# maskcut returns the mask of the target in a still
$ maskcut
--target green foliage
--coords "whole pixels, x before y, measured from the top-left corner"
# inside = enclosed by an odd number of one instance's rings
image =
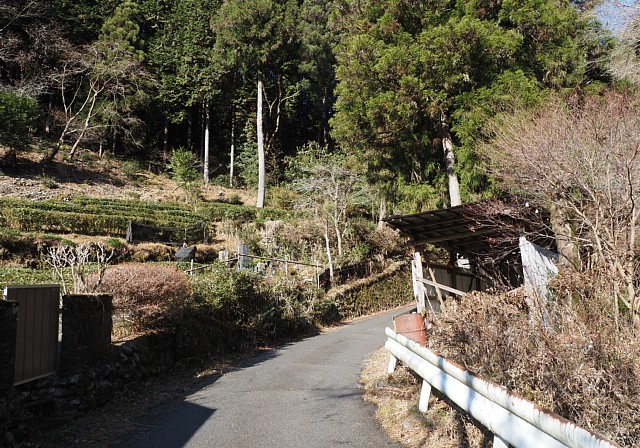
[[[100,39],[110,42],[116,42],[121,46],[121,50],[133,55],[136,59],[140,61],[144,59],[144,52],[139,49],[144,42],[140,39],[140,27],[136,20],[139,13],[139,6],[134,2],[126,0],[117,6],[112,16],[107,18],[101,28]]]
[[[18,94],[9,90],[0,90],[0,144],[8,146],[13,150],[17,150],[25,148],[31,142],[32,128],[41,113],[40,107],[37,101],[29,97]]]
[[[344,267],[364,262],[370,259],[372,248],[365,242],[360,241],[355,244],[341,256],[336,258],[335,263],[336,267]]]
[[[299,199],[298,194],[294,191],[286,187],[282,186],[274,186],[269,190],[269,194],[267,200],[269,206],[276,208],[287,210],[292,210]]]
[[[121,239],[117,238],[109,238],[106,242],[106,246],[116,249],[120,249],[125,246],[124,245],[123,241]]]
[[[398,179],[391,206],[393,214],[404,214],[417,213],[423,211],[435,209],[445,204],[446,202],[441,193],[446,190],[444,184],[445,180],[444,177],[435,177],[431,183],[420,183],[416,182],[408,183],[403,179]]]
[[[258,184],[258,153],[255,133],[252,128],[256,125],[252,122],[247,122],[245,129],[245,142],[240,147],[236,159],[236,166],[238,179],[242,185],[253,188],[256,188]]]
[[[184,206],[136,201],[128,201],[105,199],[95,199],[78,197],[67,202],[51,201],[32,201],[16,199],[0,199],[0,226],[29,231],[46,231],[92,235],[111,235],[125,237],[129,220],[135,221],[160,227],[192,227],[195,223],[206,220],[203,215],[195,213]]]
[[[235,194],[233,194],[227,199],[227,203],[235,205],[242,205],[242,201],[239,195]]]
[[[450,2],[431,2],[420,6],[392,1],[343,2],[341,12],[346,15],[334,19],[344,33],[337,52],[338,101],[332,123],[337,141],[351,152],[359,153],[368,162],[370,179],[382,186],[390,199],[405,185],[429,183],[435,188],[433,198],[445,197],[445,184],[439,181],[442,172],[441,117],[450,118],[456,151],[459,163],[456,170],[462,182],[462,191],[467,200],[480,196],[491,187],[491,179],[477,154],[475,143],[487,137],[484,127],[487,118],[511,107],[536,105],[545,90],[569,88],[588,84],[598,72],[588,67],[595,66],[587,58],[606,49],[607,42],[596,37],[597,26],[579,13],[571,4],[553,0],[512,0],[490,4],[466,0]],[[424,191],[415,190],[418,195],[424,195]],[[424,196],[415,202],[424,202]]]
[[[173,180],[182,184],[187,184],[197,182],[199,179],[199,172],[197,168],[197,162],[193,153],[185,148],[177,148],[172,153],[171,160],[169,167],[173,172]]]
[[[225,328],[226,345],[236,349],[248,345],[253,346],[265,344],[286,336],[289,337],[311,328],[306,313],[306,302],[315,296],[316,292],[308,292],[303,288],[284,282],[268,285],[262,282],[261,277],[247,271],[238,271],[224,267],[220,267],[209,273],[190,278],[193,291],[193,300],[206,310],[212,318]]]
[[[184,148],[179,148],[172,151],[171,161],[168,166],[173,172],[172,177],[187,193],[187,202],[194,203],[199,195],[202,187],[199,171],[197,165],[197,160],[192,152]]]
[[[114,0],[52,0],[53,5],[52,9],[56,21],[60,21],[73,41],[77,43],[85,43],[94,40],[98,37],[102,25],[104,21],[114,10],[118,2]]]
[[[137,174],[141,171],[141,166],[140,162],[134,159],[128,159],[123,162],[120,167],[122,174],[126,176],[129,180],[137,180]]]
[[[411,302],[413,298],[410,272],[405,268],[392,270],[381,276],[371,281],[358,284],[337,293],[330,298],[337,310],[337,314],[342,319],[350,319],[407,304]],[[335,315],[336,313],[329,304],[325,304],[318,309],[322,315],[328,312]]]
[[[180,123],[188,112],[185,108],[205,101],[210,101],[218,94],[221,73],[219,53],[213,51],[214,33],[213,21],[220,2],[216,0],[181,0],[167,3],[147,1],[148,14],[157,16],[157,20],[150,25],[159,27],[150,42],[149,56],[150,62],[154,66],[160,82],[158,98],[167,108],[167,115],[175,122]]]
[[[251,221],[263,222],[269,220],[290,220],[294,215],[290,212],[283,210],[268,207],[262,208],[258,208],[251,206],[239,205],[228,203],[214,202],[216,203],[205,203],[200,206],[201,212],[210,222],[215,222],[230,221],[238,223],[243,222],[253,222]]]
[[[8,285],[24,285],[47,284],[54,284],[58,282],[58,280],[54,272],[48,269],[34,269],[20,268],[0,266],[0,290],[4,290],[4,287]]]

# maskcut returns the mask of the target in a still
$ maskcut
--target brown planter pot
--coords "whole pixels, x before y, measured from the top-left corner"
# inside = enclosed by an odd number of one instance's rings
[[[426,346],[426,328],[424,318],[421,314],[415,313],[405,314],[394,317],[394,327],[396,332],[416,342],[422,346]]]

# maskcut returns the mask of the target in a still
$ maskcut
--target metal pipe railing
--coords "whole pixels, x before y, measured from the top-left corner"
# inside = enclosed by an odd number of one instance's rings
[[[537,447],[606,448],[620,448],[617,444],[608,441],[602,437],[528,401],[505,388],[485,379],[438,355],[388,328],[386,332],[388,339],[385,346],[392,356],[389,366],[390,373],[395,367],[395,359],[400,360],[424,379],[419,408],[422,412],[426,411],[431,387],[436,388],[496,435],[494,446]]]

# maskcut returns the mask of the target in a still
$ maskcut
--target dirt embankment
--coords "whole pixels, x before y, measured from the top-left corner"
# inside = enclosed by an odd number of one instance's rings
[[[159,173],[154,167],[137,164],[116,159],[101,159],[92,153],[71,162],[56,161],[45,167],[38,165],[43,153],[37,151],[20,152],[16,160],[9,160],[4,155],[5,151],[0,148],[0,197],[22,198],[35,200],[56,199],[62,200],[74,196],[84,196],[98,198],[123,199],[132,199],[159,202],[181,202],[185,200],[185,195],[181,188],[164,172]],[[255,203],[255,196],[252,192],[240,189],[232,189],[215,185],[211,185],[201,193],[201,200],[210,201],[228,198],[234,195],[238,196],[241,202],[250,205]]]

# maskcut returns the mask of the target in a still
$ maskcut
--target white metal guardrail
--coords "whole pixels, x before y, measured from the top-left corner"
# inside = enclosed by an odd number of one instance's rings
[[[608,441],[600,436],[577,425],[518,396],[505,388],[483,378],[442,357],[387,327],[386,332],[388,338],[385,346],[391,354],[389,374],[395,370],[396,360],[400,360],[423,378],[423,382],[419,405],[419,411],[426,412],[431,388],[435,387],[463,410],[471,415],[494,434],[494,447],[499,448],[510,446],[520,448],[560,447],[583,448],[621,448],[616,444]]]

